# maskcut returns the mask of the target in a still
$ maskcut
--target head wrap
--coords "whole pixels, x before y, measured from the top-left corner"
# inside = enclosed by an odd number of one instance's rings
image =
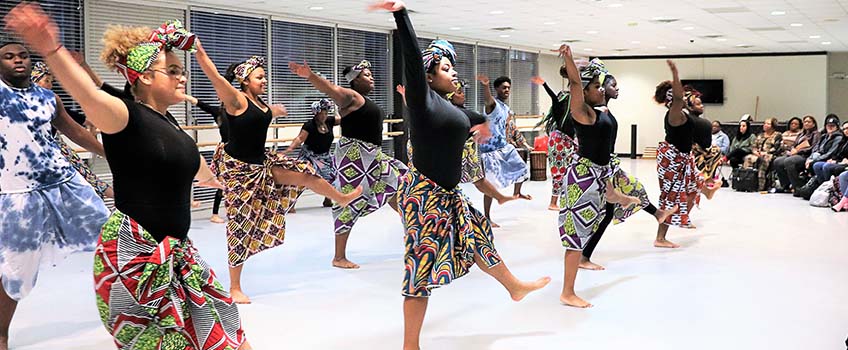
[[[37,83],[41,80],[46,76],[51,74],[47,65],[43,62],[37,62],[32,66],[31,76],[31,80],[33,83]]]
[[[148,40],[130,49],[125,57],[119,57],[116,63],[117,70],[132,84],[136,81],[141,74],[149,69],[153,61],[157,59],[159,53],[164,49],[168,50],[177,49],[192,52],[196,51],[195,41],[196,35],[186,30],[178,19],[164,23],[164,24],[152,32]]]
[[[345,75],[345,78],[349,84],[358,77],[364,69],[369,69],[372,67],[371,63],[367,60],[362,60],[360,63],[352,67],[350,71]]]
[[[260,67],[264,67],[266,61],[265,57],[259,56],[252,56],[244,62],[238,65],[234,70],[234,74],[236,79],[240,84],[243,83],[254,70]]]
[[[685,90],[683,99],[684,99],[686,109],[687,108],[693,108],[695,99],[700,97],[701,93],[698,91],[693,89],[691,90]],[[666,93],[665,104],[666,108],[670,108],[673,101],[673,89],[669,88]]]
[[[452,100],[455,94],[461,90],[464,90],[468,83],[464,80],[460,80],[455,83],[456,89],[456,90],[452,92],[447,94],[446,96],[448,100]]]
[[[333,110],[335,106],[331,99],[324,98],[322,100],[316,101],[311,104],[311,110],[313,115],[317,115],[320,111],[325,110],[329,112]]]
[[[442,58],[447,58],[455,66],[457,57],[455,49],[451,43],[442,39],[438,39],[431,42],[427,49],[422,51],[422,56],[425,72],[428,71],[441,62]]]
[[[606,78],[609,73],[605,67],[605,65],[603,61],[597,58],[594,58],[589,61],[588,65],[580,68],[580,72],[581,80],[583,88],[586,88],[593,79],[597,76],[602,87]]]

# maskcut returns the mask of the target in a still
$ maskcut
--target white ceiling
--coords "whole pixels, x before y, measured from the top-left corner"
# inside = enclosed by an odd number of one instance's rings
[[[461,38],[476,41],[543,50],[552,49],[564,40],[580,40],[572,45],[577,53],[602,56],[621,55],[659,55],[831,51],[848,51],[848,0],[753,0],[741,1],[719,0],[573,0],[567,1],[545,0],[504,1],[492,0],[409,0],[406,5],[415,12],[411,17],[419,34],[438,34],[446,38]],[[365,7],[373,1],[361,0],[194,0],[193,4],[241,9],[245,11],[320,19],[324,21],[339,22],[372,28],[393,29],[394,25],[390,14],[383,12],[367,12]],[[506,32],[496,31],[495,27],[510,27],[515,29]],[[679,19],[671,23],[657,23],[658,19]],[[706,38],[716,34],[722,38]],[[772,14],[780,10],[785,14]]]

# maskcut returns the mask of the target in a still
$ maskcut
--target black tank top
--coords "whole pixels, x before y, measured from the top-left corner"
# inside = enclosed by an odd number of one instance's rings
[[[303,143],[313,152],[317,154],[321,154],[329,152],[330,148],[331,148],[334,137],[333,127],[335,126],[335,118],[329,115],[324,123],[328,129],[326,133],[321,133],[318,128],[318,125],[315,118],[311,119],[303,124],[302,129],[306,131],[308,135],[306,139]]]
[[[588,159],[598,165],[609,165],[611,144],[613,141],[614,133],[613,129],[615,124],[607,111],[602,111],[595,107],[597,119],[594,125],[584,125],[575,121],[574,125],[579,145],[578,150],[578,155]]]
[[[694,138],[694,126],[692,121],[692,117],[687,115],[687,119],[684,124],[676,127],[670,125],[668,112],[667,112],[664,119],[665,129],[666,134],[665,141],[676,147],[680,152],[687,153],[691,152]]]
[[[615,147],[617,139],[618,124],[616,119],[609,109],[607,109],[607,113],[610,119],[612,124],[611,135],[610,148],[610,152],[611,154],[615,154]]]
[[[232,116],[225,112],[226,117],[229,125],[229,141],[225,147],[225,151],[231,156],[243,162],[255,164],[262,164],[265,159],[265,145],[269,126],[273,118],[270,108],[264,112],[250,100],[248,98],[248,108],[239,116]]]
[[[199,154],[195,141],[177,126],[177,121],[169,114],[163,116],[146,106],[126,99],[121,100],[126,104],[129,116],[127,126],[119,133],[102,135],[107,160],[112,172],[116,208],[135,220],[152,234],[157,241],[162,241],[166,235],[183,240],[187,235],[191,220],[190,196],[192,188],[192,182],[200,166]]]
[[[382,144],[382,137],[384,113],[382,109],[368,97],[364,96],[365,101],[364,105],[357,110],[352,112],[341,118],[341,135],[350,138],[367,142],[378,146]]]
[[[704,151],[710,148],[712,144],[712,125],[711,121],[705,118],[699,116],[695,117],[690,116],[693,122],[694,143],[699,145]]]

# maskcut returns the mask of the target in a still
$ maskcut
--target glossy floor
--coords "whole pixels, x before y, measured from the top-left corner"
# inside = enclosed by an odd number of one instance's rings
[[[549,198],[550,182],[529,182],[524,188],[535,200],[509,203],[493,210],[493,219],[503,226],[495,231],[497,249],[515,274],[528,280],[549,274],[554,279],[548,287],[514,304],[498,283],[475,268],[469,275],[433,293],[425,322],[422,343],[423,349],[675,349],[843,349],[848,327],[848,214],[812,207],[790,195],[767,195],[738,193],[724,189],[693,214],[697,230],[672,229],[668,237],[684,246],[678,250],[664,250],[651,247],[657,223],[641,212],[624,224],[611,227],[595,254],[595,260],[608,268],[605,272],[581,271],[578,276],[578,293],[596,305],[593,309],[580,310],[560,305],[558,300],[563,278],[563,252],[555,229],[556,213],[545,209]],[[321,200],[314,195],[303,197],[297,214],[289,216],[286,245],[257,255],[245,264],[243,283],[254,304],[240,307],[244,327],[255,349],[400,349],[403,328],[400,289],[402,278],[403,230],[398,216],[387,207],[361,221],[356,225],[350,241],[349,257],[363,266],[359,271],[345,271],[329,267],[334,245],[330,209],[319,208]],[[20,304],[11,332],[13,349],[115,349],[98,318],[93,296],[90,254],[76,254],[56,267],[43,269],[36,290]],[[224,227],[198,218],[189,234],[224,284],[228,284]],[[643,179],[653,201],[658,195],[654,160],[624,161],[624,168]],[[481,194],[465,185],[466,192],[481,209]]]

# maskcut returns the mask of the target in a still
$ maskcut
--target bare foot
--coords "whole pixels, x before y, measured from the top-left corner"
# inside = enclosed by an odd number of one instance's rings
[[[502,205],[510,201],[518,199],[518,197],[516,196],[503,196],[497,199],[499,205]]]
[[[337,259],[339,258],[334,258],[332,262],[332,266],[335,267],[343,269],[358,269],[361,267],[345,258]]]
[[[191,201],[191,207],[194,208],[199,208],[201,206],[201,202],[199,201]]]
[[[697,227],[691,222],[688,223],[683,225],[680,225],[681,228],[688,229],[696,229]]]
[[[251,350],[253,349],[247,340],[246,339],[238,349],[239,350]]]
[[[642,202],[639,198],[631,196],[625,195],[617,190],[613,189],[607,191],[605,195],[606,198],[609,202],[621,205],[623,207],[628,208],[632,206],[638,205]]]
[[[590,308],[594,306],[585,300],[579,297],[575,294],[570,295],[561,295],[560,300],[562,304],[569,306],[579,308]]]
[[[661,248],[677,248],[681,247],[679,245],[667,240],[655,240],[654,245],[654,247]]]
[[[234,303],[239,304],[251,304],[251,301],[248,296],[247,296],[240,290],[235,290],[231,289],[230,292],[231,297]]]
[[[512,299],[517,302],[522,300],[525,296],[532,292],[544,287],[551,281],[551,277],[544,277],[532,282],[520,282],[520,284],[516,291],[510,293]]]
[[[343,195],[342,200],[337,203],[341,207],[345,207],[362,194],[363,190],[362,186],[358,186],[354,191],[348,194]]]
[[[501,226],[494,222],[490,220],[489,219],[490,223],[490,226],[493,228],[500,228]]]
[[[587,258],[585,257],[581,257],[581,260],[578,266],[579,268],[588,270],[592,270],[596,271],[605,270],[603,266],[596,264],[592,262]]]
[[[680,206],[676,205],[672,208],[663,210],[664,209],[658,209],[654,215],[657,220],[657,222],[662,224],[663,223],[672,215],[678,211],[679,207]]]
[[[210,222],[220,224],[225,223],[225,220],[218,215],[217,214],[213,214],[210,218]]]
[[[296,213],[296,208],[292,207],[287,213],[288,214],[292,214]]]
[[[721,180],[717,180],[719,181],[712,184],[709,184],[705,186],[705,190],[703,192],[705,196],[708,200],[711,200],[717,191],[718,190],[720,189],[722,184]]]
[[[557,204],[556,206],[555,204],[553,205],[548,205],[550,206],[546,209],[553,211],[559,211],[560,209]]]
[[[528,200],[532,200],[532,196],[525,194],[517,193],[519,194],[514,194],[514,197],[521,199]]]

